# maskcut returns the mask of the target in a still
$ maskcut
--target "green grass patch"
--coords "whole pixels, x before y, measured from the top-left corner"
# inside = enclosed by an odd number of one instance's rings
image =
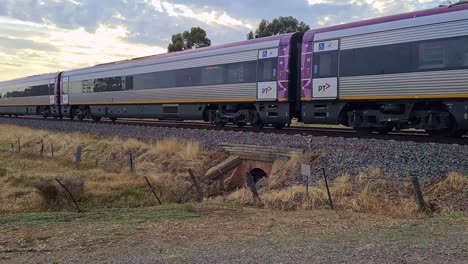
[[[181,220],[198,218],[201,216],[194,211],[187,211],[184,205],[163,205],[155,207],[151,207],[132,209],[127,208],[119,209],[112,209],[81,213],[67,212],[58,212],[13,214],[0,216],[0,226],[4,228],[39,227],[43,227],[70,224],[76,222],[89,224],[94,223],[134,224],[150,222],[155,222],[169,220]]]

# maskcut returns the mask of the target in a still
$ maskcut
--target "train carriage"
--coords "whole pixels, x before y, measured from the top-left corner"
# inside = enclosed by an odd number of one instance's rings
[[[412,128],[424,129],[433,135],[459,135],[468,130],[468,5],[460,4],[364,21],[308,31],[304,36],[303,42],[301,84],[302,109],[301,118],[306,123],[335,124],[340,123],[364,132],[375,131],[386,133],[393,129]]]
[[[62,76],[62,115],[81,118],[91,117],[96,120],[106,117],[111,119],[122,118],[143,118],[193,120],[204,120],[222,126],[229,122],[242,126],[248,123],[258,127],[269,124],[281,126],[291,121],[292,102],[297,102],[300,95],[297,88],[299,80],[293,73],[298,71],[300,55],[297,48],[301,42],[301,34],[295,33],[188,51],[159,55],[64,72]]]
[[[59,73],[53,73],[49,74],[44,74],[8,81],[0,82],[0,115],[18,116],[19,115],[33,115],[54,116],[58,117],[60,115],[58,94],[55,93],[58,91],[58,83]]]

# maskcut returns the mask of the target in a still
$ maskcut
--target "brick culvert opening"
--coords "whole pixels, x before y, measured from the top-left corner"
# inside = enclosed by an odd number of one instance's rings
[[[263,170],[259,168],[255,168],[249,171],[252,176],[255,184],[256,183],[259,181],[259,180],[268,176],[266,172]]]

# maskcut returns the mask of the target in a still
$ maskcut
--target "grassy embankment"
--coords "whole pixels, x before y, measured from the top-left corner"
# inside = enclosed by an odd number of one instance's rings
[[[192,183],[187,172],[188,168],[194,169],[196,176],[203,175],[206,170],[224,158],[223,154],[202,149],[197,142],[182,143],[174,138],[148,144],[134,139],[126,140],[115,138],[101,138],[91,135],[75,133],[56,133],[13,126],[0,126],[0,212],[35,212],[47,210],[73,210],[68,197],[53,181],[56,177],[65,182],[79,198],[79,203],[85,211],[107,208],[126,208],[157,205],[156,200],[149,191],[143,176],[147,176],[156,187],[164,203],[175,203]],[[348,211],[386,215],[394,217],[414,217],[418,215],[418,209],[414,200],[410,183],[381,173],[377,168],[353,177],[345,173],[330,183],[332,197],[336,208],[340,211]],[[315,182],[307,198],[299,176],[300,163],[314,163],[320,153],[309,153],[301,157],[295,157],[289,160],[278,160],[274,163],[271,175],[258,184],[262,203],[258,204],[253,201],[252,196],[245,188],[227,195],[208,199],[204,202],[222,207],[236,207],[244,205],[254,205],[271,209],[287,210],[328,208],[328,198],[322,181]],[[442,213],[467,212],[468,196],[468,177],[451,172],[444,180],[423,185],[423,191],[426,199],[437,212]],[[60,192],[56,197],[57,201],[47,201],[47,192],[44,196],[44,185],[55,185]],[[78,169],[73,162],[78,144],[83,147],[83,161]],[[133,153],[136,168],[134,172],[128,171],[129,152]],[[19,137],[21,142],[21,153],[17,153],[17,147],[12,151],[10,143],[15,143]],[[44,156],[39,155],[41,139],[45,143]],[[54,158],[51,157],[51,145],[54,145]],[[195,193],[189,193],[187,200],[194,197]],[[214,186],[203,185],[207,191]]]

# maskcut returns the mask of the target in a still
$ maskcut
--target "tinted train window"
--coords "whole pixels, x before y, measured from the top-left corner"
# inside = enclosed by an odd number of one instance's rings
[[[225,70],[223,65],[219,66],[214,66],[206,67],[202,69],[202,79],[201,84],[204,85],[209,85],[222,84],[226,81],[224,80],[225,74],[224,72]]]
[[[125,79],[125,90],[133,90],[133,76],[127,76]]]
[[[275,81],[277,80],[278,64],[278,58],[273,58],[269,59],[262,59],[258,61],[258,82]]]
[[[227,83],[239,83],[256,82],[256,73],[257,63],[256,61],[253,61],[249,62],[235,63],[227,65]]]
[[[8,98],[21,97],[45,96],[52,94],[50,92],[49,85],[45,84],[47,85],[41,85],[29,87],[20,88],[16,88],[15,91],[10,91],[5,93],[4,97]]]
[[[104,92],[119,91],[123,90],[123,85],[122,78],[120,77],[111,77],[109,78],[103,78],[94,80],[94,91],[97,92]]]
[[[152,89],[161,88],[174,87],[176,84],[176,80],[175,71],[166,71],[162,72],[159,72],[140,74],[133,76],[134,80],[134,89],[144,90],[145,89]]]
[[[176,86],[179,87],[183,87],[196,86],[200,85],[201,81],[201,69],[199,68],[190,68],[186,69],[176,70]]]
[[[337,77],[338,73],[338,53],[337,51],[334,51],[330,52],[325,52],[317,53],[314,55],[313,62],[313,74],[314,78],[320,78]]]
[[[426,71],[443,70],[450,70],[468,68],[468,37],[458,37],[449,39],[425,41],[388,45],[375,47],[346,50],[341,51],[340,64],[340,76],[357,76],[366,75],[389,74]]]

